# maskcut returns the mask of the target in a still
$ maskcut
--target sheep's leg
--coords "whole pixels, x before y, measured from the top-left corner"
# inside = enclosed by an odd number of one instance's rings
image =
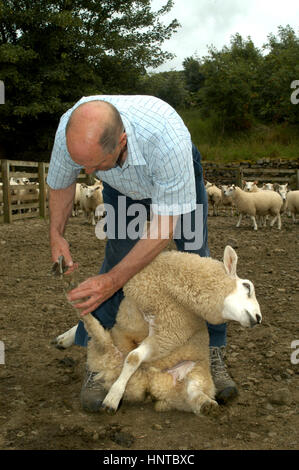
[[[240,213],[236,226],[238,228],[239,228],[242,220],[242,216],[244,216]]]
[[[209,384],[209,381],[204,379],[205,376],[201,374],[201,376],[193,377],[189,378],[187,384],[186,397],[187,401],[190,405],[192,411],[196,414],[200,413],[205,415],[213,413],[218,410],[218,406],[217,402],[213,399],[211,397],[214,391],[214,387],[213,383]]]
[[[102,406],[110,412],[116,412],[119,405],[119,403],[123,396],[127,384],[132,375],[134,374],[141,364],[142,362],[151,360],[156,352],[155,343],[153,339],[149,335],[139,346],[128,354],[126,358],[120,375],[114,383],[110,389],[102,404]]]
[[[52,342],[52,343],[56,348],[61,349],[65,349],[73,345],[75,340],[75,336],[77,328],[77,325],[76,325],[69,330],[55,338]]]
[[[250,216],[251,219],[253,223],[253,226],[254,230],[258,230],[258,228],[255,217],[254,216]]]
[[[278,224],[278,228],[280,231],[281,227],[281,220],[280,213],[279,213],[271,220],[270,225],[272,227],[273,227],[277,219]]]

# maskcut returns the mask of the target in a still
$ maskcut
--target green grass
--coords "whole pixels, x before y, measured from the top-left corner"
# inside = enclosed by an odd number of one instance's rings
[[[184,110],[179,112],[190,132],[194,143],[199,149],[205,161],[212,161],[222,163],[246,161],[253,162],[263,158],[280,159],[299,159],[299,135],[298,126],[287,126],[283,124],[267,125],[256,123],[252,129],[230,135],[223,135],[218,130],[214,120],[210,118],[204,119],[200,116],[199,111],[195,110]]]

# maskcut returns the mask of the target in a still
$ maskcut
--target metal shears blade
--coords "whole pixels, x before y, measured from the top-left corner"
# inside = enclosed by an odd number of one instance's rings
[[[64,257],[62,254],[60,257],[59,255],[58,261],[54,263],[51,270],[53,275],[56,276],[63,276],[63,275],[67,270],[68,268],[65,263]]]

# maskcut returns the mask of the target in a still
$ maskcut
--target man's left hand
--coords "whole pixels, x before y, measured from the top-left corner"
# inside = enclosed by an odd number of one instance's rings
[[[84,281],[75,288],[68,293],[67,298],[73,305],[76,309],[80,310],[80,316],[83,316],[95,310],[99,306],[106,300],[112,296],[117,290],[114,285],[112,278],[107,274],[102,274],[95,276],[91,277]]]

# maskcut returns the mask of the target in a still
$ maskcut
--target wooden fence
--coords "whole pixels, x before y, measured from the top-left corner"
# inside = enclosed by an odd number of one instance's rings
[[[49,164],[42,162],[32,162],[8,160],[0,160],[1,166],[0,180],[2,184],[0,191],[0,223],[10,223],[16,220],[35,217],[48,218],[48,194],[46,180]],[[10,183],[11,178],[26,178],[30,179],[30,184],[12,185]],[[86,181],[87,176],[83,172],[79,176],[79,180]]]
[[[247,167],[245,166],[229,166],[231,165],[224,166],[206,162],[203,162],[203,166],[205,179],[218,185],[223,184],[235,184],[242,187],[242,180],[246,180],[253,181],[258,180],[259,185],[267,182],[284,184],[285,183],[289,183],[290,189],[299,189],[299,168],[277,168],[262,166]]]

